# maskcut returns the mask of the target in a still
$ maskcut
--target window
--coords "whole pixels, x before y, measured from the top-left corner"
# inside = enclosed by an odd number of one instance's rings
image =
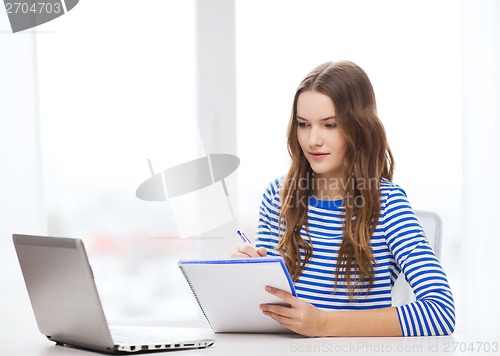
[[[202,148],[196,127],[195,96],[195,14],[193,1],[169,1],[153,0],[142,3],[119,0],[110,0],[94,5],[84,1],[68,14],[45,25],[37,37],[40,96],[41,133],[45,195],[50,235],[82,237],[86,242],[108,316],[112,320],[137,316],[144,320],[162,315],[184,318],[189,311],[197,313],[199,309],[179,307],[195,301],[184,297],[190,291],[176,265],[180,256],[187,257],[196,251],[194,241],[175,238],[177,227],[169,202],[153,202],[140,200],[135,195],[137,187],[152,175],[147,160],[151,160],[153,170],[157,172],[198,157]]]

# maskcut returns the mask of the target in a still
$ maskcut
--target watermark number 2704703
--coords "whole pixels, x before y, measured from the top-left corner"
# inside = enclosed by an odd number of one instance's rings
[[[75,7],[79,0],[45,0],[41,1],[37,0],[4,0],[6,12],[13,32],[19,32],[42,24],[53,20],[63,15]]]

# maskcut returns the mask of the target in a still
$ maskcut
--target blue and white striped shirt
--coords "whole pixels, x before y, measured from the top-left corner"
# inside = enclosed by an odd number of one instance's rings
[[[367,287],[362,285],[356,288],[354,299],[350,301],[345,283],[340,283],[334,289],[335,270],[342,237],[342,230],[345,213],[342,200],[334,201],[319,200],[312,196],[309,197],[308,217],[309,231],[313,249],[312,257],[295,283],[298,297],[321,309],[340,310],[356,310],[388,307],[392,305],[391,290],[400,272],[403,272],[416,296],[415,302],[397,307],[397,312],[402,330],[404,336],[445,335],[453,333],[455,322],[454,300],[445,274],[438,260],[430,246],[403,189],[383,178],[380,185],[381,197],[381,214],[371,241],[375,262],[374,266],[375,279],[372,287],[366,295]],[[269,185],[263,196],[257,233],[257,247],[266,247],[269,256],[280,256],[276,249],[280,238],[278,222],[281,205],[280,193],[281,185],[280,180],[276,180]],[[310,241],[303,226],[301,232],[305,241]],[[284,221],[281,222],[281,236],[284,229]]]

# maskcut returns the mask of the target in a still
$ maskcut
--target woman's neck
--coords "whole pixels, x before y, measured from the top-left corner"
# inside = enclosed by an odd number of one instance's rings
[[[313,180],[312,193],[317,199],[322,200],[339,200],[344,198],[345,189],[344,180],[340,178],[334,177],[327,178],[319,176],[321,177],[314,177]]]

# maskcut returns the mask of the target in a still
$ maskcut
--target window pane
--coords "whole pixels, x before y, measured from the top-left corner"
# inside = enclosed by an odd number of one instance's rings
[[[155,173],[199,156],[201,149],[195,115],[194,1],[180,0],[173,1],[151,0],[140,2],[125,0],[83,1],[65,16],[44,25],[37,37],[39,69],[44,182],[50,235],[79,236],[86,239],[99,286],[109,317],[114,318],[139,316],[143,319],[158,316],[181,317],[179,303],[195,303],[194,298],[185,298],[188,288],[176,265],[179,258],[188,256],[195,252],[195,242],[176,239],[177,228],[170,203],[145,201],[136,198],[136,188],[152,175],[146,159],[150,159]],[[151,239],[168,236],[172,239]]]

